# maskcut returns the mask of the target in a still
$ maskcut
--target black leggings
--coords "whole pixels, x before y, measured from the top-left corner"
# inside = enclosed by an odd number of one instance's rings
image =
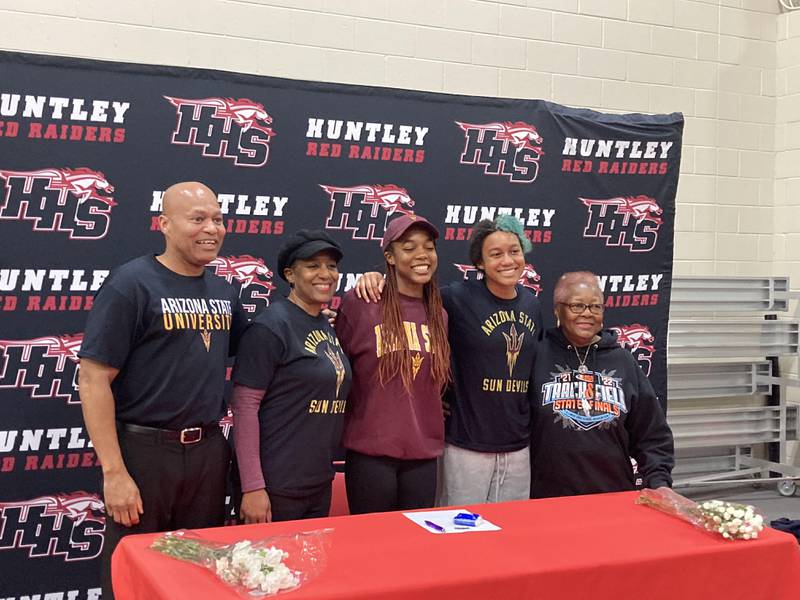
[[[437,459],[406,460],[389,457],[370,456],[347,449],[345,465],[345,480],[349,509],[351,514],[430,508],[434,506],[436,487]]]
[[[271,505],[272,520],[275,522],[302,519],[327,517],[330,510],[332,487],[329,483],[322,488],[305,496],[299,497],[284,496],[276,494],[269,494]]]

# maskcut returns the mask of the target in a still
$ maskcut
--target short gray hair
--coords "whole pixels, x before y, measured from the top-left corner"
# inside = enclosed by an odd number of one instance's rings
[[[554,304],[566,302],[570,289],[574,286],[580,284],[585,284],[591,287],[595,287],[603,296],[596,273],[588,271],[565,272],[558,280],[554,289],[553,298]]]

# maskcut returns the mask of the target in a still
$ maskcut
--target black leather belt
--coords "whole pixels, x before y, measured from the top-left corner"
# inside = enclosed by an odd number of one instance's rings
[[[157,428],[128,423],[123,423],[117,422],[118,429],[132,433],[148,435],[158,439],[160,441],[166,441],[179,442],[184,445],[193,444],[199,442],[204,438],[212,434],[216,431],[221,432],[220,426],[216,423],[203,426],[192,427],[179,430],[173,430]]]

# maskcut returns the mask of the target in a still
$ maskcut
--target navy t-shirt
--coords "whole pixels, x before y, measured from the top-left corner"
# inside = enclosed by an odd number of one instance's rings
[[[484,452],[508,452],[522,449],[529,444],[531,429],[531,381],[537,348],[542,336],[542,317],[540,303],[533,293],[518,284],[515,299],[502,299],[493,295],[482,280],[458,282],[442,288],[443,303],[449,317],[449,338],[452,360],[453,382],[446,395],[451,414],[445,421],[445,442],[467,449]]]
[[[340,443],[347,398],[351,383],[351,368],[333,329],[324,315],[312,316],[292,302],[283,299],[267,307],[256,319],[242,338],[233,375],[234,382],[252,388],[266,390],[259,412],[261,463],[267,491],[288,496],[304,496],[329,483],[334,475],[332,464],[334,450]]]
[[[120,369],[112,384],[117,421],[174,430],[216,423],[223,414],[226,364],[228,356],[233,353],[236,341],[247,326],[247,318],[239,302],[237,290],[223,279],[209,272],[199,276],[180,275],[165,267],[152,254],[132,260],[114,270],[97,293],[86,326],[79,356]]]

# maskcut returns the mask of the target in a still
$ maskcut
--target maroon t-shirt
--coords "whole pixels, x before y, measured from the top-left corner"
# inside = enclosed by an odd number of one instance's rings
[[[431,374],[431,338],[423,299],[400,295],[401,310],[416,371],[410,393],[406,391],[399,376],[381,386],[378,377],[379,355],[381,351],[380,333],[381,315],[381,304],[362,302],[352,290],[344,296],[336,322],[337,336],[351,363],[353,374],[353,381],[348,399],[342,443],[346,448],[371,456],[385,456],[403,459],[429,459],[441,455],[444,442],[444,429],[441,396]],[[446,325],[448,316],[441,310]]]

